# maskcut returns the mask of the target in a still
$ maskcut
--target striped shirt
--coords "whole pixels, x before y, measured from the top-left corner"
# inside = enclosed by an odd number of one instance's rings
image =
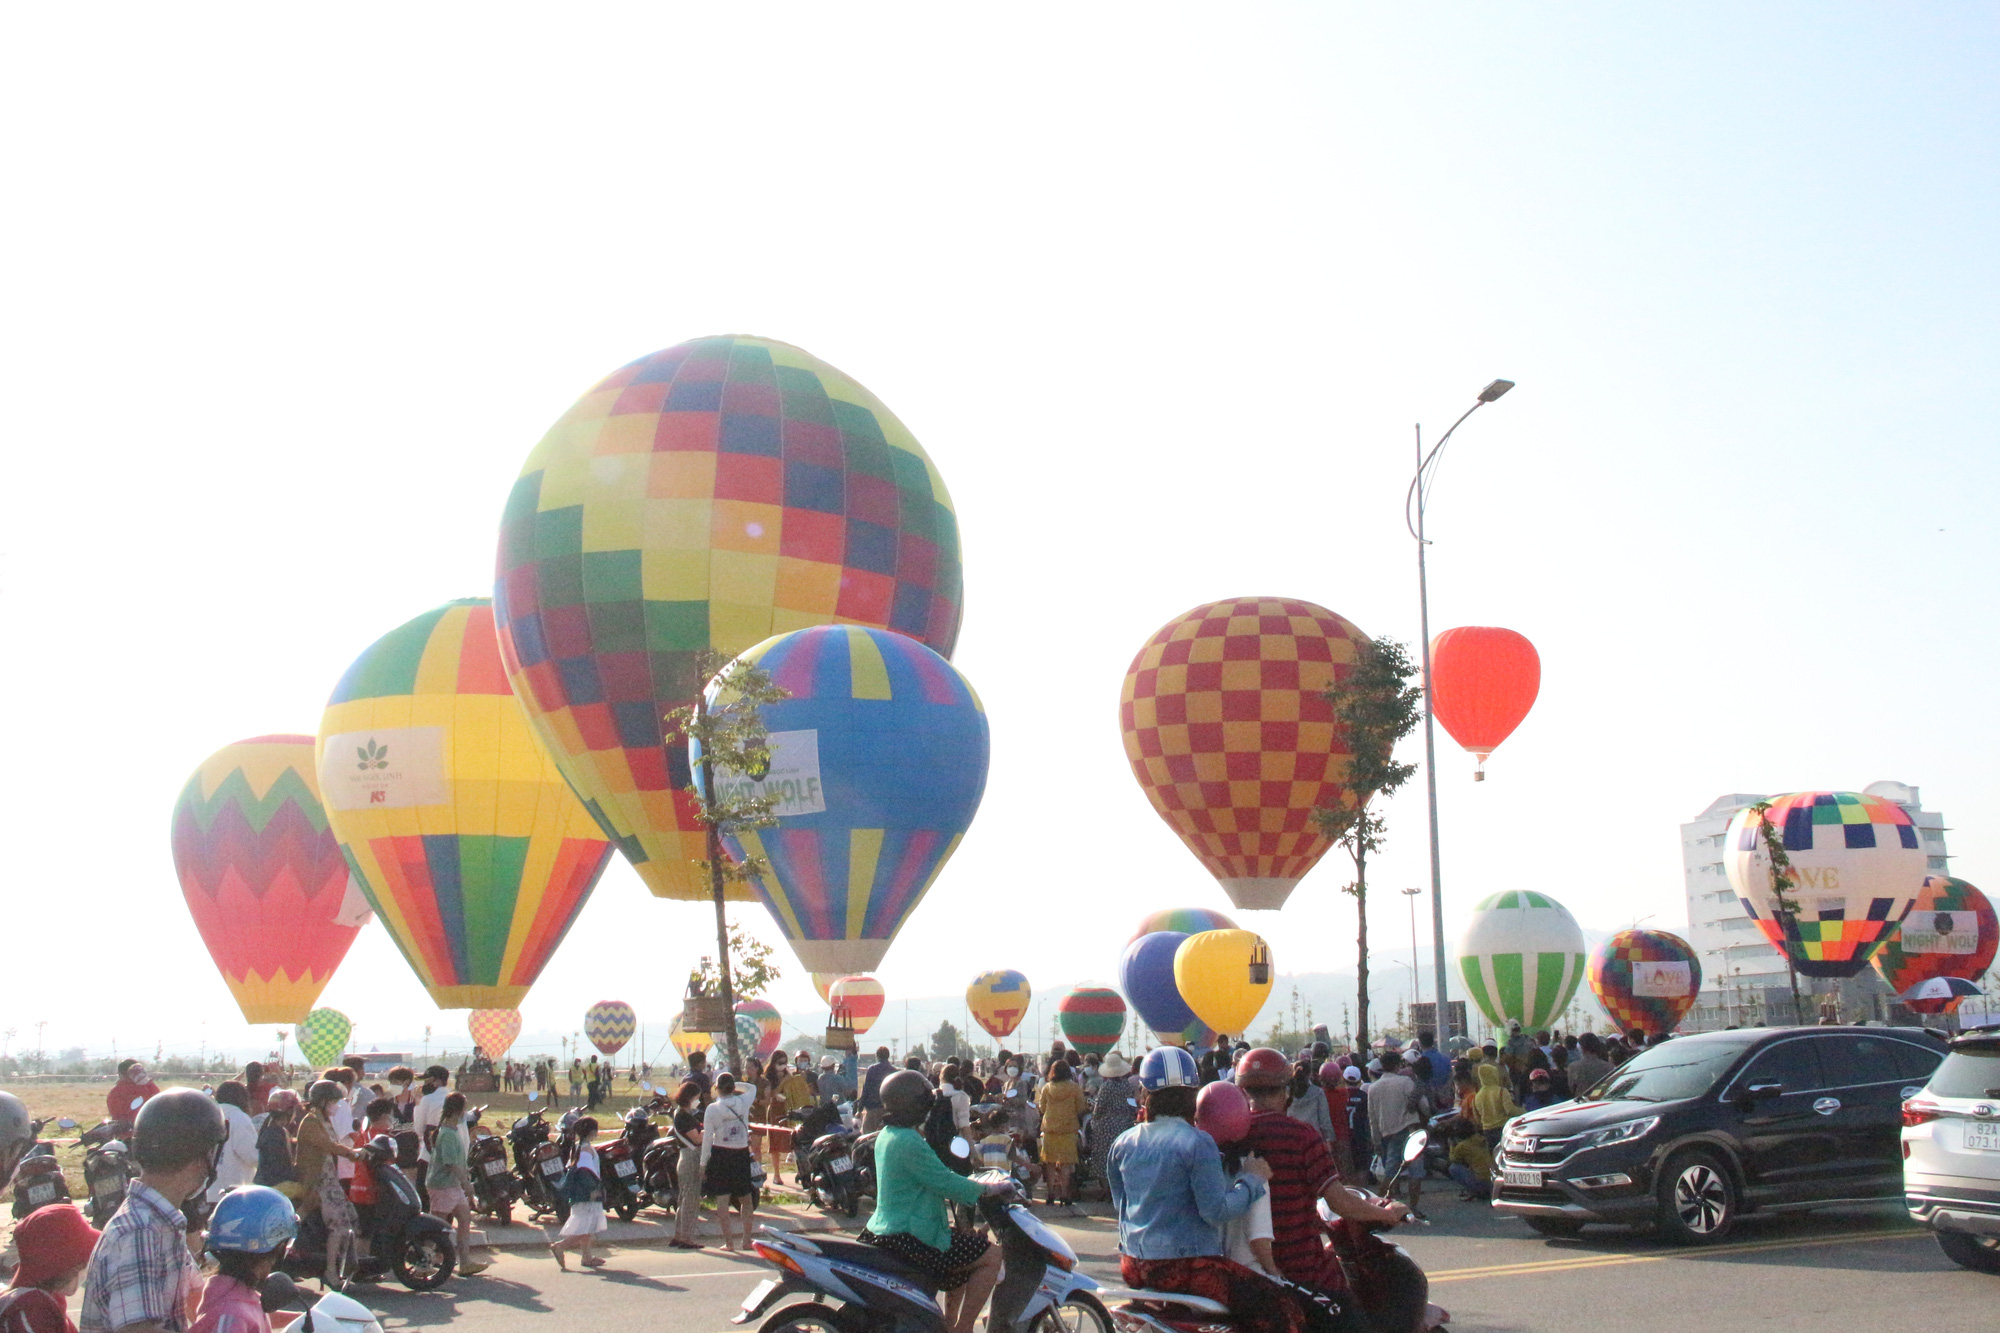
[[[1268,1183],[1273,1231],[1273,1257],[1281,1276],[1293,1283],[1335,1292],[1345,1285],[1337,1265],[1323,1241],[1316,1205],[1327,1185],[1337,1179],[1337,1171],[1323,1139],[1315,1129],[1281,1111],[1261,1111],[1253,1116],[1250,1130],[1240,1145],[1242,1151],[1259,1155],[1269,1164],[1272,1174]]]
[[[89,1264],[79,1325],[83,1333],[111,1333],[134,1324],[153,1321],[176,1333],[188,1329],[187,1303],[201,1280],[186,1243],[185,1218],[166,1198],[142,1182],[134,1181],[121,1208],[106,1226]]]

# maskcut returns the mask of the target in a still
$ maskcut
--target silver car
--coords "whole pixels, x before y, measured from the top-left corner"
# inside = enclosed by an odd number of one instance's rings
[[[1945,1254],[1962,1267],[2000,1275],[2000,1029],[1987,1029],[1959,1036],[1923,1090],[1903,1103],[1901,1134],[1906,1204],[1913,1219],[1933,1229]]]

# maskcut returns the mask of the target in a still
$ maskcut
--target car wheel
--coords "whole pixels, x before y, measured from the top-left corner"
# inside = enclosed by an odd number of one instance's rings
[[[1940,1247],[1948,1258],[1962,1267],[1983,1273],[2000,1274],[2000,1240],[1961,1233],[1940,1231],[1935,1234]]]
[[[1737,1189],[1726,1165],[1709,1152],[1691,1152],[1672,1158],[1658,1178],[1659,1228],[1666,1237],[1681,1244],[1701,1244],[1717,1242],[1732,1230],[1738,1211]]]
[[[1575,1238],[1581,1234],[1584,1226],[1582,1222],[1566,1218],[1529,1216],[1522,1219],[1536,1233],[1546,1237],[1557,1238]]]

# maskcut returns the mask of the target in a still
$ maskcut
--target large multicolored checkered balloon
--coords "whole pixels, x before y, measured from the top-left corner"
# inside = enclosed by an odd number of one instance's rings
[[[1128,942],[1156,932],[1169,931],[1191,934],[1212,930],[1237,929],[1237,924],[1223,913],[1206,908],[1183,908],[1155,911],[1144,917]]]
[[[1781,795],[1736,813],[1724,835],[1724,869],[1744,908],[1766,937],[1805,976],[1835,978],[1857,975],[1910,909],[1924,881],[1927,862],[1910,815],[1892,801],[1859,792],[1809,791]],[[1779,831],[1794,879],[1788,911],[1776,896],[1763,830],[1767,824]]]
[[[196,927],[248,1023],[297,1024],[310,1011],[369,915],[357,887],[350,896],[350,871],[327,820],[314,775],[312,736],[270,734],[226,746],[204,761],[183,787],[172,814],[171,847],[176,872]]]
[[[706,854],[683,747],[663,737],[663,715],[694,700],[698,651],[738,654],[775,634],[836,621],[896,629],[949,656],[957,636],[962,597],[958,530],[946,486],[917,440],[883,404],[854,380],[797,348],[762,337],[699,338],[637,360],[604,379],[557,421],[530,456],[507,504],[499,546],[496,597],[502,645],[515,686],[541,738],[594,815],[658,896],[706,901],[711,886],[690,864]]]
[[[352,1023],[344,1013],[330,1008],[313,1009],[295,1028],[294,1037],[308,1064],[322,1069],[331,1066],[343,1056],[346,1043],[352,1031]]]
[[[491,604],[483,598],[446,603],[392,630],[361,654],[336,686],[321,719],[317,772],[332,826],[373,908],[436,1003],[443,1008],[516,1008],[577,916],[611,855],[611,848],[536,740],[509,686],[495,640]]]
[[[1967,881],[1947,876],[1926,877],[1911,910],[1872,955],[1875,969],[1900,996],[1934,978],[1958,978],[1976,982],[1993,963],[2000,940],[2000,918],[1986,895]],[[1905,999],[1913,1010],[1920,1013],[1955,1012],[1963,996]]]
[[[997,1039],[1004,1039],[1017,1029],[1026,1016],[1032,996],[1032,987],[1024,974],[1011,968],[980,973],[969,985],[966,994],[966,1002],[973,1018],[987,1033]]]
[[[1528,891],[1508,891],[1491,895],[1477,904],[1459,942],[1460,969],[1470,996],[1492,1024],[1502,1025],[1513,1019],[1530,1029],[1552,1026],[1570,1003],[1585,974],[1585,942],[1580,928],[1566,908],[1545,894]]]
[[[1617,933],[1591,955],[1588,974],[1591,990],[1622,1032],[1637,1029],[1652,1035],[1671,1033],[1694,1004],[1701,985],[1702,969],[1693,947],[1680,937],[1669,932],[1634,928]]]
[[[1116,1047],[1122,1035],[1127,1007],[1122,997],[1115,991],[1105,987],[1079,986],[1063,997],[1058,1006],[1059,1022],[1065,1037],[1072,1046],[1086,1054],[1101,1055]]]
[[[489,1058],[500,1059],[511,1047],[522,1031],[523,1021],[520,1012],[515,1009],[478,1009],[468,1015],[468,1031],[477,1047]]]
[[[766,639],[738,659],[758,666],[790,696],[761,709],[772,747],[768,774],[758,780],[719,773],[729,786],[778,798],[776,826],[724,838],[732,856],[762,858],[770,869],[754,881],[758,893],[806,969],[867,971],[878,967],[895,935],[955,851],[978,809],[985,785],[989,752],[988,720],[969,682],[944,659],[908,635],[841,624],[804,629]],[[709,686],[711,700],[727,705],[726,671]]]
[[[779,1010],[768,1000],[755,998],[737,1002],[734,1009],[739,1019],[748,1018],[756,1027],[749,1035],[746,1050],[760,1059],[768,1058],[780,1045],[782,1034],[782,1018]]]
[[[1121,693],[1120,718],[1128,761],[1153,807],[1219,882],[1239,909],[1278,909],[1330,845],[1311,820],[1313,810],[1343,803],[1348,751],[1324,692],[1353,663],[1365,636],[1343,617],[1307,601],[1276,598],[1242,598],[1202,605],[1164,625],[1141,649],[1128,670]]]
[[[625,1046],[636,1033],[637,1021],[635,1010],[626,1002],[614,1000],[596,1002],[587,1009],[584,1021],[584,1035],[598,1051],[607,1056],[613,1056]]]

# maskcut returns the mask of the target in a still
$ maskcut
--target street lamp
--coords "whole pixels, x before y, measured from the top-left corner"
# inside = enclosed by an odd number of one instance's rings
[[[1416,907],[1415,898],[1422,893],[1421,887],[1409,887],[1400,891],[1409,901],[1412,936],[1413,984],[1413,1003],[1421,1004],[1421,987],[1420,974],[1415,965],[1419,952],[1416,922]]]
[[[1406,497],[1406,524],[1417,545],[1419,574],[1424,710],[1425,756],[1428,801],[1435,954],[1437,1033],[1441,1047],[1450,1035],[1447,969],[1442,900],[1435,767],[1432,673],[1428,621],[1425,510],[1429,482],[1442,451],[1458,427],[1483,405],[1496,401],[1514,387],[1513,380],[1495,379],[1480,391],[1474,404],[1456,420],[1427,454],[1423,449],[1420,423],[1415,429],[1416,449],[1416,471]]]

